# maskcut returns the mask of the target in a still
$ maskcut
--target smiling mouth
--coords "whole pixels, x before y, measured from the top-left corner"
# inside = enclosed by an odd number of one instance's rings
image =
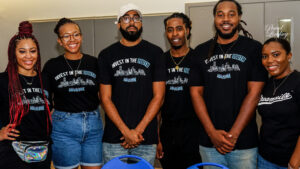
[[[221,24],[222,29],[226,31],[229,30],[230,30],[230,28],[234,25],[227,23],[223,24]]]
[[[278,66],[274,65],[270,66],[267,66],[267,69],[270,71],[274,71],[278,69]]]
[[[71,44],[67,46],[71,48],[73,49],[76,48],[78,44]]]
[[[23,62],[27,65],[32,65],[33,63],[33,61],[25,61]]]

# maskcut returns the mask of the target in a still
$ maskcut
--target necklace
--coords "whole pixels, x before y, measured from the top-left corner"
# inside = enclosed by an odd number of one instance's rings
[[[25,77],[21,75],[21,76],[24,80],[27,85],[31,86],[33,84],[34,78],[34,77],[31,78],[31,82],[28,82]]]
[[[178,63],[175,61],[172,55],[171,50],[170,51],[170,55],[172,60],[175,65],[175,69],[178,70],[179,70],[180,67],[179,66],[181,63],[185,58],[189,52],[190,49],[188,47],[188,51],[187,49],[186,53],[181,59]]]
[[[225,51],[227,52],[224,52],[220,44],[218,42],[218,47],[219,47],[223,54],[223,59],[227,58],[226,57],[225,55],[231,50],[233,46],[237,43],[238,39]]]
[[[273,96],[274,96],[276,92],[279,88],[288,78],[292,72],[290,72],[282,81],[276,88],[274,78],[273,79],[273,85],[274,87],[273,92]]]
[[[65,56],[64,54],[64,58],[67,64],[72,71],[75,77],[77,76],[77,72],[81,64],[81,63],[83,56],[81,53],[81,57],[78,65],[75,71],[73,69],[70,65],[68,61]]]

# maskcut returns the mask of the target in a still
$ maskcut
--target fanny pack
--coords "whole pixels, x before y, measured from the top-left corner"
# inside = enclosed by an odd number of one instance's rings
[[[31,163],[36,162],[40,162],[44,161],[47,157],[49,141],[13,141],[12,144],[12,146],[14,150],[17,154],[24,162]]]

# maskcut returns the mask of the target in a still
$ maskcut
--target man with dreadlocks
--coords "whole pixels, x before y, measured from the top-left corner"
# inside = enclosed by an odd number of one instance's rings
[[[193,104],[195,111],[203,126],[200,131],[200,154],[204,162],[213,162],[225,165],[232,169],[256,169],[257,145],[257,128],[255,114],[255,109],[258,102],[260,94],[267,76],[267,74],[261,63],[261,45],[258,41],[253,40],[251,34],[242,27],[241,22],[246,23],[241,20],[242,13],[242,9],[240,4],[234,0],[219,0],[213,9],[214,23],[216,33],[214,38],[200,45],[195,49],[196,57],[194,57],[190,75],[190,90]],[[244,36],[239,35],[239,31],[243,31]]]

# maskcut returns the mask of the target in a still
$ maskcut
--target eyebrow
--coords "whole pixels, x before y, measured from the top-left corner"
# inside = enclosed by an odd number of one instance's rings
[[[23,49],[21,50],[26,50],[28,48],[18,48],[18,50]],[[29,48],[29,50],[34,49],[38,49],[35,47],[31,47],[33,48]]]

